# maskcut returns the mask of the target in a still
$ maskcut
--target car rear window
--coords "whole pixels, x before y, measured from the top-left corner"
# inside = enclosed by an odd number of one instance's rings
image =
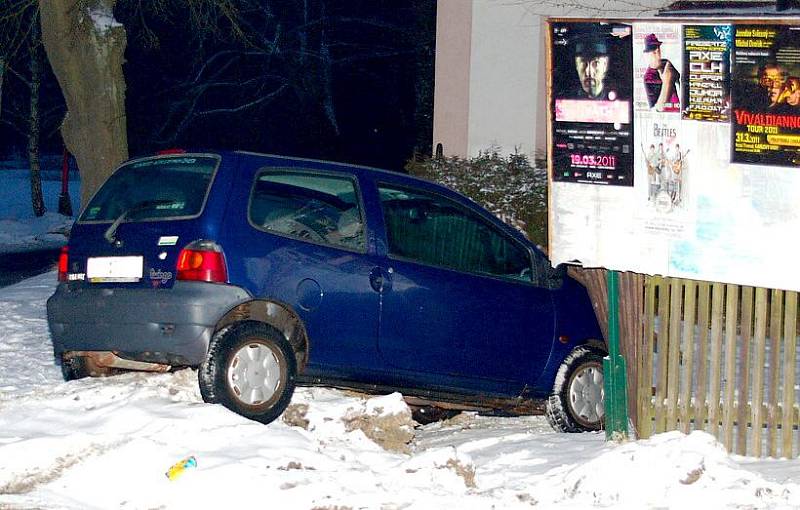
[[[128,220],[162,219],[184,218],[199,215],[203,208],[210,184],[220,159],[212,156],[181,156],[152,158],[132,162],[120,167],[103,185],[85,209],[79,221],[88,222],[114,221],[124,214]]]

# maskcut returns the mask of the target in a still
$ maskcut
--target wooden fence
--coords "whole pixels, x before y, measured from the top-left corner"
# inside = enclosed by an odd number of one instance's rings
[[[716,436],[731,451],[745,456],[800,457],[800,361],[798,335],[798,293],[742,286],[620,273],[620,329],[621,351],[627,363],[629,414],[640,438],[671,430],[704,430]],[[604,335],[607,331],[607,301],[605,270],[572,268],[569,273],[587,286]]]
[[[730,451],[744,455],[793,458],[800,454],[800,407],[798,403],[800,375],[798,364],[798,298],[796,292],[648,276],[644,286],[644,330],[636,357],[627,361],[635,364],[629,384],[635,384],[635,401],[630,404],[635,410],[637,429],[640,437],[645,438],[655,433],[671,430],[704,430],[716,436]]]

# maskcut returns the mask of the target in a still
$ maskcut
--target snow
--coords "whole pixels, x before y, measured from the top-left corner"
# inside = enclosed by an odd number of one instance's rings
[[[110,6],[102,2],[98,2],[97,4],[88,9],[89,16],[97,32],[102,35],[115,28],[122,27],[122,24],[115,19]]]
[[[408,420],[410,412],[399,393],[375,397],[324,388],[298,388],[285,418],[267,425],[249,421],[219,406],[202,403],[195,370],[187,369],[165,374],[129,373],[115,377],[64,382],[54,360],[46,322],[45,300],[55,290],[56,274],[51,272],[0,289],[0,508],[97,509],[274,507],[292,509],[366,509],[617,508],[625,509],[744,508],[775,509],[800,508],[800,460],[750,459],[728,454],[712,436],[702,432],[661,434],[645,440],[609,444],[602,433],[556,434],[542,416],[507,418],[463,413],[447,421],[414,427]],[[41,227],[23,209],[14,213],[14,200],[1,200],[0,219],[13,222],[21,232],[35,236]],[[193,455],[197,463],[172,481],[165,475],[170,466]],[[21,181],[0,170],[7,198],[23,192]]]
[[[53,357],[46,324],[44,302],[56,286],[52,271],[0,290],[0,508],[209,508],[274,503],[286,508],[531,508],[776,508],[800,507],[800,463],[796,460],[753,460],[727,454],[713,437],[703,432],[660,434],[648,440],[618,444],[605,442],[604,434],[556,434],[541,417],[500,418],[463,413],[450,420],[416,427],[406,453],[386,450],[350,423],[357,419],[400,415],[410,412],[399,394],[373,397],[323,388],[298,388],[290,409],[300,410],[305,422],[295,426],[282,419],[266,426],[245,419],[219,406],[202,403],[194,369],[164,374],[130,373],[110,378],[63,382]],[[165,475],[170,465],[193,455],[198,463],[171,482]]]
[[[25,168],[26,163],[21,161],[0,165],[0,179],[3,183],[0,187],[0,253],[23,252],[40,249],[56,249],[65,243],[66,239],[64,234],[74,219],[58,214],[58,200],[61,188],[60,175],[57,171],[43,171],[42,188],[47,212],[40,218],[34,217],[31,205],[29,171]],[[69,188],[73,212],[79,212],[79,182],[71,173]]]

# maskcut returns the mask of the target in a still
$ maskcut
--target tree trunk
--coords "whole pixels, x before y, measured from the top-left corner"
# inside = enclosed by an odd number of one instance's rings
[[[6,68],[6,60],[4,56],[0,56],[0,118],[2,115],[2,109],[3,89],[4,79]]]
[[[428,156],[432,155],[433,127],[433,119],[432,121],[434,80],[436,3],[431,0],[418,0],[413,3],[415,22],[410,35],[415,49],[415,71],[414,78],[415,100],[414,109],[415,141],[414,154]]]
[[[93,194],[119,164],[128,157],[127,132],[125,106],[125,81],[122,67],[126,42],[126,32],[123,26],[115,21],[112,14],[116,0],[98,0],[89,7],[83,0],[40,0],[43,41],[50,63],[62,89],[68,111],[61,128],[62,136],[69,151],[75,155],[81,175],[81,204],[85,206]]]
[[[34,22],[30,40],[29,52],[30,88],[30,102],[28,136],[28,154],[30,173],[31,195],[33,212],[36,217],[42,217],[46,211],[43,198],[40,165],[40,151],[39,147],[40,135],[40,110],[39,106],[42,75],[42,67],[40,46],[41,42],[38,31],[38,23]]]
[[[333,59],[327,39],[327,35],[326,31],[327,21],[325,9],[323,3],[321,16],[324,24],[322,30],[320,38],[320,61],[321,72],[318,76],[322,83],[321,84],[322,101],[325,114],[337,137],[340,133],[336,113],[333,86],[333,74],[332,63]]]

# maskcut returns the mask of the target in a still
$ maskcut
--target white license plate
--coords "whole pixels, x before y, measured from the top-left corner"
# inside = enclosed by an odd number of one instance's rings
[[[86,276],[89,281],[94,283],[105,282],[135,282],[141,280],[143,273],[143,256],[127,256],[125,257],[100,257],[88,258]]]

